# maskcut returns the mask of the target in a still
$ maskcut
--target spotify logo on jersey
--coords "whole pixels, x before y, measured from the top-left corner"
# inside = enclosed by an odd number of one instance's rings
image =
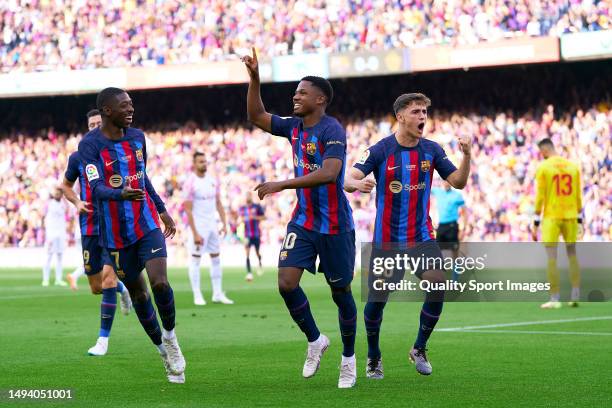
[[[389,184],[389,189],[392,193],[396,194],[402,191],[403,187],[402,183],[398,181],[394,180],[396,181],[391,181]]]
[[[123,179],[120,175],[116,174],[114,174],[109,178],[109,182],[110,186],[114,188],[121,187],[122,183],[123,183]]]

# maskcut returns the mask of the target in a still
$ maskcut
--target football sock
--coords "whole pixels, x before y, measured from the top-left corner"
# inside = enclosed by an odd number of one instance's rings
[[[221,267],[220,256],[218,256],[211,258],[211,269],[210,274],[213,293],[213,296],[222,294],[222,271]]]
[[[572,290],[571,300],[575,301],[579,300],[580,296],[580,281],[581,279],[579,266],[576,254],[569,257],[569,274]]]
[[[71,273],[71,274],[73,278],[75,281],[79,279],[79,277],[83,276],[85,273],[85,271],[83,265],[82,265],[78,267]]]
[[[189,270],[188,272],[192,290],[195,296],[201,296],[200,271],[200,257],[192,256],[191,261],[189,265]]]
[[[62,258],[63,254],[61,253],[57,253],[56,256],[55,281],[57,282],[62,281],[62,276],[63,272],[62,267]]]
[[[145,331],[155,345],[161,345],[162,342],[161,337],[161,331],[153,305],[150,296],[147,296],[147,300],[143,303],[138,303],[133,300],[133,307],[140,322]]]
[[[246,261],[246,265],[247,273],[251,273],[251,267],[250,258],[251,257],[247,256]]]
[[[293,290],[288,292],[280,291],[280,293],[283,298],[291,316],[298,326],[306,336],[309,342],[313,342],[319,338],[320,333],[317,327],[310,309],[308,299],[299,285]]]
[[[106,288],[102,290],[101,311],[101,322],[99,334],[99,337],[109,337],[113,322],[116,308],[117,299],[116,288]]]
[[[162,324],[163,328],[168,331],[174,330],[175,324],[175,304],[174,300],[173,291],[170,286],[166,286],[165,290],[157,291],[153,290],[153,295],[156,303]]]
[[[443,306],[443,302],[431,302],[425,301],[422,308],[420,316],[420,323],[417,338],[413,346],[418,349],[424,349],[429,338],[441,314]]]
[[[332,297],[338,308],[338,316],[340,329],[343,345],[343,356],[349,357],[354,355],[354,350],[356,333],[357,319],[357,311],[352,292],[346,292],[332,292]]]
[[[379,337],[381,324],[382,324],[384,308],[386,304],[385,302],[368,302],[365,307],[364,312],[364,319],[366,331],[368,347],[368,358],[381,358],[381,353],[379,345]]]
[[[557,259],[548,259],[547,268],[547,275],[551,288],[550,287],[551,300],[559,301],[560,285],[560,276],[559,271],[557,267]]]
[[[48,253],[47,259],[45,264],[43,268],[43,281],[48,282],[50,278],[50,270],[52,258],[52,253]]]

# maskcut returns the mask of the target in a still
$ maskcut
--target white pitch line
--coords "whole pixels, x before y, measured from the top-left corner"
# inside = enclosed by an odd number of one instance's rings
[[[533,334],[570,335],[580,335],[603,336],[612,336],[612,332],[583,332],[561,331],[538,331],[516,330],[459,330],[455,332],[462,333],[482,333],[489,334],[487,333],[500,334]]]
[[[533,321],[508,323],[474,326],[470,326],[450,328],[442,328],[436,329],[436,332],[447,332],[460,331],[473,330],[494,328],[509,327],[523,326],[545,324],[565,323],[585,321],[612,320],[612,316],[597,316],[595,317],[589,317],[568,319],[550,320]]]

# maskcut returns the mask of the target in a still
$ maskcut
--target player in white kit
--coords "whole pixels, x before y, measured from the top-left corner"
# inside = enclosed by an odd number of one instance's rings
[[[67,234],[66,211],[66,207],[62,197],[62,190],[56,186],[52,192],[52,198],[49,202],[45,218],[45,247],[47,250],[47,259],[43,269],[43,277],[42,286],[49,286],[51,262],[54,254],[56,255],[55,286],[67,286],[67,283],[63,280],[62,273],[62,258]]]
[[[220,200],[219,181],[206,174],[207,168],[206,158],[202,152],[196,152],[193,156],[193,172],[188,176],[184,189],[184,207],[188,220],[188,251],[190,255],[189,276],[193,292],[195,305],[205,305],[206,303],[202,294],[200,284],[200,265],[202,252],[210,253],[211,265],[210,273],[212,288],[212,303],[233,304],[234,302],[228,298],[222,290],[222,272],[220,260],[220,240],[216,215],[218,212],[222,225],[220,233],[226,234],[226,219],[224,210]]]

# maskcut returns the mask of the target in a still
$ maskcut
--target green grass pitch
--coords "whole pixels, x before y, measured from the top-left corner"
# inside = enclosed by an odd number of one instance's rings
[[[167,383],[161,360],[133,313],[126,317],[117,310],[108,353],[105,357],[89,357],[86,352],[96,341],[99,322],[99,297],[90,294],[85,278],[81,278],[78,292],[56,287],[41,288],[41,271],[32,269],[0,269],[0,387],[3,406],[132,407],[373,407],[466,407],[479,406],[492,407],[519,406],[528,407],[605,406],[610,403],[612,354],[612,309],[609,303],[582,303],[579,308],[541,311],[536,303],[446,303],[438,328],[499,325],[474,331],[438,331],[433,333],[428,346],[434,373],[428,377],[419,376],[407,359],[408,351],[416,336],[420,303],[391,303],[386,307],[381,335],[385,380],[375,381],[365,379],[366,342],[362,317],[363,303],[358,300],[358,333],[357,338],[358,380],[355,389],[338,390],[337,383],[341,349],[336,310],[322,276],[304,275],[302,284],[308,296],[319,328],[331,338],[331,346],[322,360],[320,372],[308,381],[300,377],[307,344],[303,335],[292,322],[276,289],[275,271],[271,269],[252,283],[245,283],[242,270],[225,268],[224,289],[237,304],[229,306],[211,304],[201,307],[193,306],[186,269],[171,269],[168,275],[176,296],[177,314],[177,334],[187,362],[186,383],[179,385]],[[7,389],[25,389],[72,388],[73,401],[7,401]],[[563,322],[512,326],[498,326],[505,323],[542,321],[567,320]],[[202,278],[206,299],[210,302],[210,281],[204,268]]]

